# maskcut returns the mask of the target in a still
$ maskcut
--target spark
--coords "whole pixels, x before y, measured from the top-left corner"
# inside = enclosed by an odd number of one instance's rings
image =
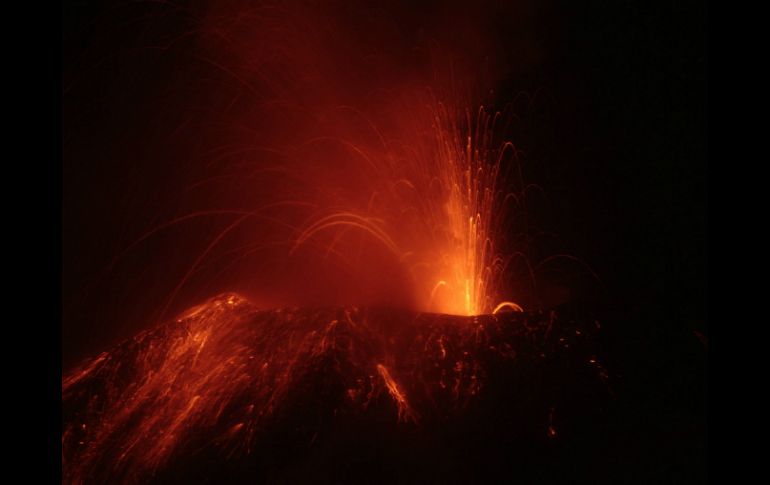
[[[524,312],[521,306],[513,302],[505,301],[500,303],[496,306],[492,312],[492,314],[497,314],[501,310],[505,308],[509,308],[513,311],[518,312]]]

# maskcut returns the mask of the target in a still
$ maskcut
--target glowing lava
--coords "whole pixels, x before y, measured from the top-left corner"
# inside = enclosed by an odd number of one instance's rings
[[[528,376],[544,355],[553,356],[587,339],[591,329],[562,333],[555,325],[555,314],[511,314],[470,318],[358,308],[259,310],[239,296],[228,293],[192,309],[177,320],[154,328],[85,363],[63,379],[64,428],[62,437],[64,474],[66,482],[143,481],[176,460],[208,450],[224,462],[248,456],[267,441],[270,430],[296,427],[285,420],[310,419],[307,433],[291,438],[300,442],[312,441],[318,424],[334,418],[363,419],[372,413],[401,426],[431,426],[461,414],[491,385],[500,386],[493,377],[505,369],[507,386],[517,371]],[[595,357],[580,352],[581,365],[600,370]],[[551,432],[552,421],[540,423],[543,435]]]
[[[372,199],[382,199],[368,205],[366,212],[359,212],[356,207],[324,215],[305,228],[297,239],[293,251],[322,231],[336,231],[335,237],[326,245],[327,251],[334,249],[349,230],[361,231],[392,253],[408,270],[419,296],[417,306],[418,310],[469,316],[495,312],[504,308],[521,312],[521,307],[511,301],[498,304],[507,260],[494,251],[506,214],[506,205],[515,195],[505,191],[500,176],[502,162],[514,163],[516,154],[515,148],[507,141],[495,147],[494,142],[501,114],[490,115],[481,107],[475,116],[436,101],[424,111],[413,109],[409,114],[430,128],[423,137],[409,138],[411,146],[394,149],[386,141],[384,151],[352,146],[375,169]],[[411,150],[408,159],[398,153]]]

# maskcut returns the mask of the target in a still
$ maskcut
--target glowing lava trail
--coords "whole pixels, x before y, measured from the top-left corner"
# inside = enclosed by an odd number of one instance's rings
[[[285,442],[306,446],[347,420],[387,422],[392,428],[420,426],[425,431],[462,416],[481,401],[487,386],[495,392],[515,386],[514,402],[530,402],[544,413],[517,410],[516,405],[504,400],[499,404],[519,413],[534,434],[545,440],[555,437],[553,407],[563,405],[558,394],[551,395],[526,384],[551,366],[562,369],[566,361],[574,369],[586,369],[597,383],[608,377],[589,348],[596,327],[562,323],[554,313],[493,315],[472,318],[367,308],[259,310],[238,295],[225,294],[194,308],[178,319],[150,330],[89,361],[63,380],[64,429],[62,437],[64,478],[67,483],[145,482],[152,479],[163,481],[164,473],[204,473],[193,464],[207,456],[219,467],[235,467],[258,462],[266,447]],[[251,478],[263,478],[272,470],[256,467]]]

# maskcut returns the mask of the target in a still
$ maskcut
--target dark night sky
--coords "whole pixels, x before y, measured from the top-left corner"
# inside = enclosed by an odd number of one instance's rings
[[[491,4],[474,6],[475,16],[511,58],[498,97],[509,101],[519,92],[541,92],[543,100],[526,109],[518,142],[529,154],[526,176],[544,188],[549,200],[540,223],[560,237],[560,249],[588,262],[602,280],[600,303],[615,312],[622,310],[634,315],[620,334],[634,335],[649,343],[666,335],[695,330],[707,333],[706,296],[706,177],[707,173],[706,12],[699,2],[637,2],[531,2],[502,7]],[[137,330],[148,317],[147,311],[167,291],[171,276],[153,268],[153,254],[136,254],[136,271],[103,276],[110,259],[154,221],[180,182],[177,166],[157,162],[167,155],[181,157],[196,150],[195,140],[174,138],[174,128],[183,124],[188,103],[198,92],[173,93],[168,87],[184,85],[185,79],[206,74],[179,71],[185,64],[183,48],[170,58],[167,51],[145,49],[148,44],[173,37],[189,28],[191,20],[168,5],[152,3],[67,2],[63,10],[63,124],[63,353],[66,366]],[[406,32],[415,32],[436,15],[437,9],[464,11],[444,2],[427,2],[419,10],[397,5],[390,7]],[[170,256],[163,260],[164,271],[181,268],[185,262]],[[174,243],[177,256],[194,251],[196,246]]]

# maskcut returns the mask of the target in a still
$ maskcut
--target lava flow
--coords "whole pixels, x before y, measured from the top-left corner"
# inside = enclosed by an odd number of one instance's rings
[[[193,308],[177,320],[155,327],[90,360],[64,379],[63,470],[67,483],[143,482],[185,476],[202,482],[204,476],[221,479],[223,471],[236,469],[240,480],[276,479],[277,470],[265,464],[265,456],[285,447],[305,450],[351,423],[387,423],[391,430],[419,429],[429,434],[490,403],[507,409],[519,438],[534,435],[533,442],[552,440],[561,429],[554,422],[554,414],[575,412],[579,394],[562,384],[557,391],[547,386],[549,372],[583,374],[573,385],[582,391],[607,379],[606,373],[590,350],[597,326],[583,314],[578,321],[561,318],[555,313],[507,313],[473,318],[372,308],[302,309],[260,310],[238,295],[226,294]],[[367,436],[378,432],[372,424]],[[564,428],[574,425],[562,418]]]

